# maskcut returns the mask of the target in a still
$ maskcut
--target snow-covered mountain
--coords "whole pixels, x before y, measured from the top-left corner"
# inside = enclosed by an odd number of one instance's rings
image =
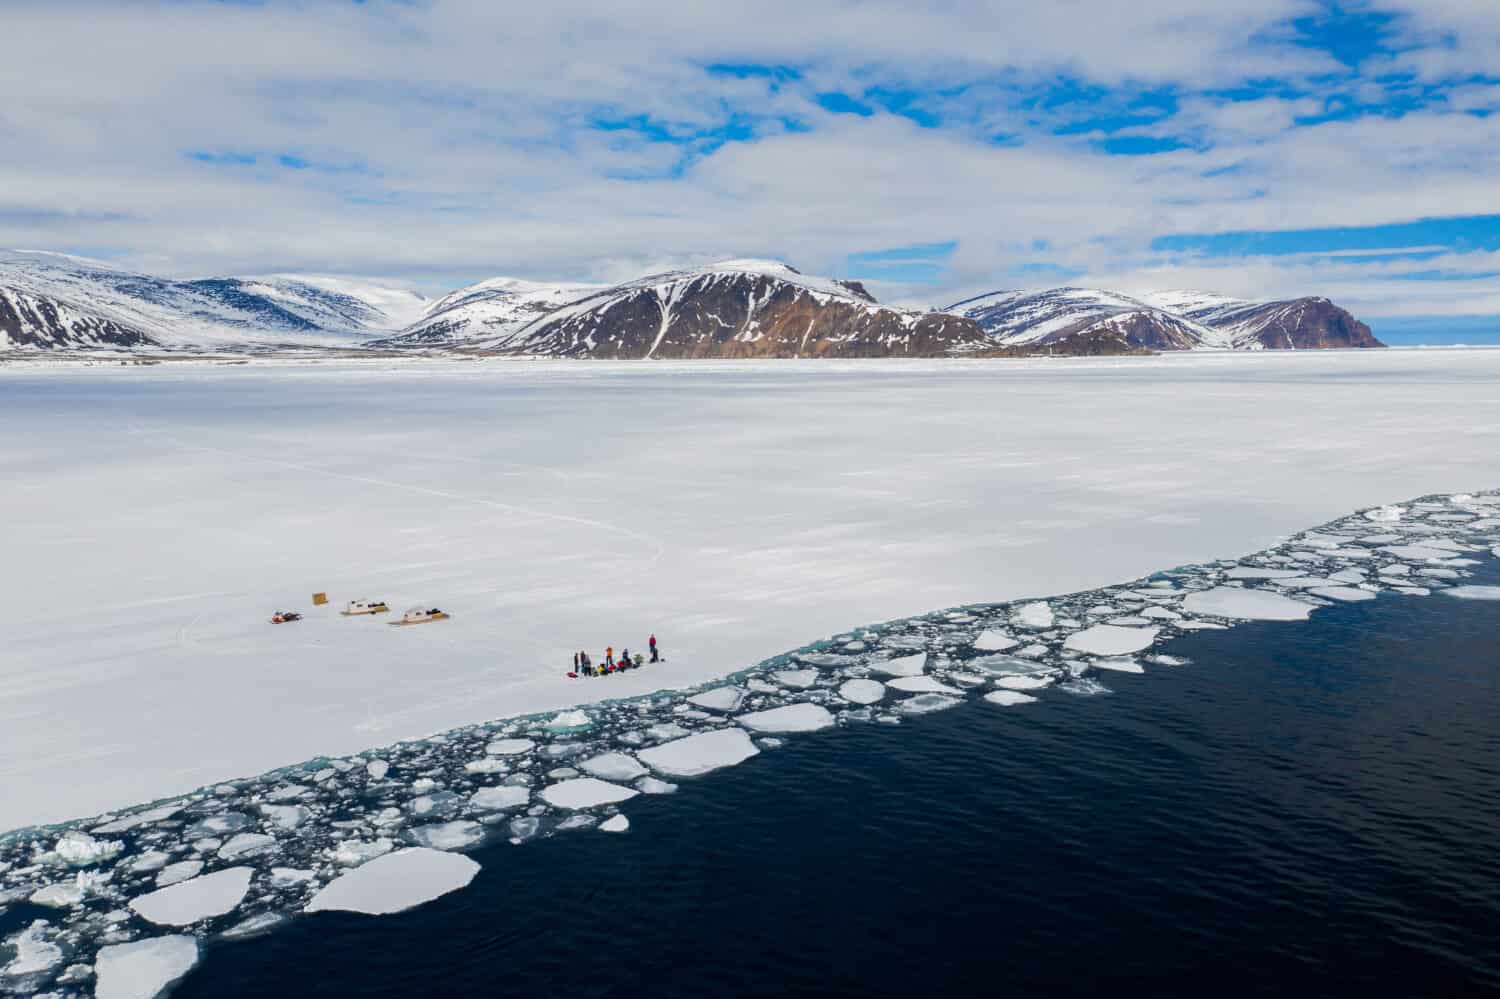
[[[250,347],[356,345],[378,332],[400,327],[418,317],[427,304],[420,294],[392,286],[327,276],[279,275],[251,278],[167,279],[116,268],[106,263],[46,251],[0,251],[0,349],[92,347],[215,349]]]
[[[861,284],[805,275],[781,261],[730,260],[703,267],[662,273],[589,293],[484,345],[508,353],[545,356],[631,358],[936,356],[988,346],[988,340],[972,321],[948,314],[902,310],[878,305]]]
[[[1286,349],[1363,348],[1384,346],[1364,324],[1326,298],[1317,296],[1265,302],[1237,299],[1211,293],[1187,291],[1160,291],[1138,296],[1144,301],[1208,327],[1230,347],[1237,349]]]
[[[935,312],[881,306],[859,282],[807,275],[780,261],[736,260],[656,274],[614,286],[498,278],[460,289],[432,303],[410,290],[375,281],[303,275],[175,280],[127,271],[97,261],[40,251],[0,251],[0,351],[103,349],[126,351],[278,349],[292,347],[434,348],[576,358],[851,357],[1115,353],[1195,349],[1305,349],[1383,346],[1364,324],[1323,297],[1258,303],[1199,292],[1163,291],[1132,295],[1082,288],[990,292]]]
[[[539,317],[573,301],[603,289],[602,285],[570,283],[546,283],[506,277],[498,277],[457,290],[432,303],[417,320],[397,335],[372,342],[373,346],[395,347],[464,345],[478,347],[490,347]]]
[[[1109,334],[1134,347],[1158,350],[1205,349],[1309,349],[1383,346],[1364,324],[1323,297],[1271,302],[1256,302],[1197,292],[1165,291],[1131,296],[1104,290],[1066,287],[1035,291],[997,291],[965,300],[946,309],[971,319],[1002,345],[1053,345]]]

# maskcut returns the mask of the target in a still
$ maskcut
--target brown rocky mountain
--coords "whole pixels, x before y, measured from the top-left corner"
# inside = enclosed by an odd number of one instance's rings
[[[1263,303],[1190,292],[1162,292],[1131,296],[1102,290],[1070,287],[1035,291],[993,292],[957,303],[948,310],[974,320],[998,343],[1008,346],[1056,344],[1086,332],[1111,331],[1130,346],[1158,350],[1175,350],[1202,347],[1224,349],[1315,349],[1383,346],[1363,323],[1322,297]]]
[[[763,261],[730,261],[704,268],[659,274],[587,295],[497,339],[475,345],[506,353],[563,357],[619,358],[884,357],[929,357],[982,349],[991,343],[974,322],[950,314],[902,310],[878,305],[861,284],[806,276],[785,264]]]

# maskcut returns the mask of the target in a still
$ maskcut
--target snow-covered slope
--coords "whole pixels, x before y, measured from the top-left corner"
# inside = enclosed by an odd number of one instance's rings
[[[878,305],[859,283],[806,275],[784,263],[761,260],[730,260],[703,267],[656,274],[592,293],[545,315],[493,343],[493,348],[520,354],[551,356],[626,358],[938,356],[988,346],[988,340],[972,321],[948,314],[901,310]]]
[[[118,269],[106,263],[49,252],[4,250],[0,255],[0,335],[0,349],[105,347],[128,348],[201,348],[350,345],[411,320],[426,306],[421,295],[393,286],[325,276],[280,275],[252,278],[169,279]]]
[[[1361,322],[1322,297],[1269,303],[1253,302],[1200,292],[1166,291],[1129,295],[1095,289],[1066,287],[1036,291],[997,291],[962,301],[947,309],[971,319],[1002,345],[1054,344],[1105,333],[1122,337],[1130,346],[1161,350],[1204,348],[1229,349],[1298,349],[1383,346]]]
[[[152,347],[156,343],[142,331],[115,318],[85,310],[80,307],[22,289],[0,285],[0,351],[12,349],[51,349],[61,347],[122,348]]]
[[[1128,295],[1093,289],[1066,287],[1039,291],[1000,291],[978,296],[950,306],[949,310],[972,319],[1003,345],[1055,343],[1105,330],[1122,335],[1132,346],[1153,349],[1187,349],[1214,340],[1213,331]]]
[[[1383,346],[1365,325],[1326,298],[1312,297],[1266,302],[1237,299],[1205,292],[1168,290],[1141,295],[1142,300],[1207,326],[1230,347],[1240,349],[1308,349]]]
[[[375,341],[372,345],[393,347],[462,345],[485,347],[504,340],[512,333],[541,316],[575,300],[601,290],[603,285],[536,282],[507,277],[498,277],[451,292],[432,304],[398,335]]]

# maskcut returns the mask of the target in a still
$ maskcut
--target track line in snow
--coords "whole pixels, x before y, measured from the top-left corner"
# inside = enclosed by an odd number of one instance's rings
[[[374,477],[334,471],[320,466],[257,455],[249,455],[229,449],[200,444],[193,444],[165,434],[151,433],[132,423],[126,431],[134,435],[148,435],[154,440],[166,442],[180,449],[219,454],[246,462],[264,464],[354,482],[483,506],[522,516],[598,529],[642,542],[655,549],[647,561],[648,567],[658,564],[665,553],[665,545],[658,537],[610,522],[589,518],[532,509],[491,499]]]

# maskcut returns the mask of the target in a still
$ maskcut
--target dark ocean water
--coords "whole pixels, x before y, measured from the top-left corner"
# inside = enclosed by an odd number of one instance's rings
[[[565,996],[1119,994],[1465,996],[1500,991],[1500,603],[1382,595],[1378,600],[1320,610],[1309,623],[1265,623],[1187,635],[1164,649],[1194,665],[1105,678],[1114,694],[1080,698],[1049,690],[1039,703],[1002,709],[979,702],[891,727],[867,725],[802,736],[739,767],[685,784],[679,794],[630,801],[628,835],[585,833],[475,852],[484,869],[468,889],[396,917],[320,914],[258,939],[215,945],[173,996]],[[1474,582],[1500,582],[1493,563]]]

